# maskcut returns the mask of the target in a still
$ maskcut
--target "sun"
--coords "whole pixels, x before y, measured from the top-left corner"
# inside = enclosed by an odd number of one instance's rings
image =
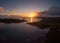
[[[32,12],[31,14],[30,12],[29,17],[35,17],[35,16]]]
[[[30,17],[34,17],[33,13],[32,15],[31,13]]]

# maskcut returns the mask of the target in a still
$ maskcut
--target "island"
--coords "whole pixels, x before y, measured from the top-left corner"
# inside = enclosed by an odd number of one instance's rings
[[[5,18],[7,19],[0,19],[0,23],[19,23],[27,21],[23,19],[24,20],[16,19],[11,19]]]

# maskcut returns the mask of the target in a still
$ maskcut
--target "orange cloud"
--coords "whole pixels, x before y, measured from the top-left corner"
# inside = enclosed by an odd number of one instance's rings
[[[0,13],[2,13],[8,15],[9,13],[9,11],[4,9],[1,5],[0,7]]]
[[[7,15],[12,14],[13,15],[17,15],[18,14],[16,10],[15,10],[11,12],[10,12],[2,7],[1,5],[0,7],[0,14],[1,14],[5,15],[3,14]]]
[[[17,15],[17,11],[14,10],[12,13],[14,14],[12,15]]]
[[[4,8],[0,6],[0,12],[4,12]]]

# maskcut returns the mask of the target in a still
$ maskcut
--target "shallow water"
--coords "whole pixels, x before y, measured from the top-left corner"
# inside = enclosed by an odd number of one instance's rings
[[[11,23],[11,24],[0,23],[0,40],[2,40],[5,41],[6,43],[7,41],[9,42],[10,41],[10,42],[15,42],[16,41],[16,43],[18,42],[20,42],[20,43],[39,43],[39,42],[42,42],[42,41],[45,37],[46,34],[49,31],[49,29],[44,29],[43,30],[39,28],[28,24],[26,24],[26,22],[23,22],[23,23]],[[9,41],[8,41],[9,40]]]

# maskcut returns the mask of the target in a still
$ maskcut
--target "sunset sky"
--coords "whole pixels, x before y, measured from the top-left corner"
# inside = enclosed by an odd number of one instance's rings
[[[29,13],[36,12],[40,12],[48,9],[49,7],[54,6],[60,6],[60,0],[0,0],[0,12],[7,12],[4,14],[14,14],[21,15],[25,15]]]

